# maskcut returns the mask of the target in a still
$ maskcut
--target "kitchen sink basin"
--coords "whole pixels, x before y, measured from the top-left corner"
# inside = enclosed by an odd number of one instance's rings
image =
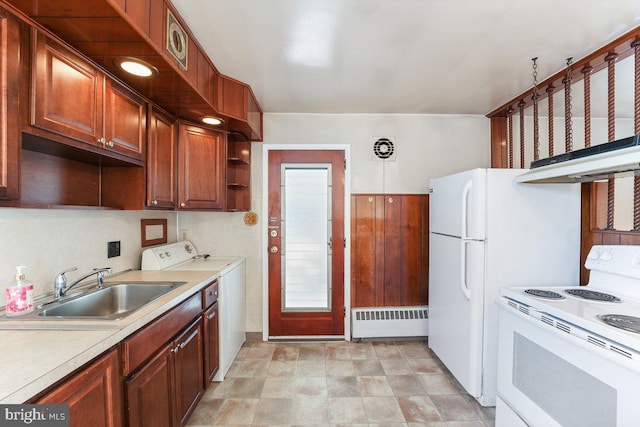
[[[69,301],[64,301],[52,307],[41,310],[37,314],[42,317],[60,317],[113,319],[122,317],[138,309],[174,289],[178,285],[174,283],[151,284],[147,283],[122,283],[120,284],[110,284],[101,289],[96,290]]]

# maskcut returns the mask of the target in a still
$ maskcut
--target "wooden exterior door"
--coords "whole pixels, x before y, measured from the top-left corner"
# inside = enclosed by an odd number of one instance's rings
[[[269,327],[269,335],[274,337],[295,336],[321,336],[344,335],[344,245],[344,189],[345,151],[273,150],[268,153],[269,170],[268,175],[268,203]]]

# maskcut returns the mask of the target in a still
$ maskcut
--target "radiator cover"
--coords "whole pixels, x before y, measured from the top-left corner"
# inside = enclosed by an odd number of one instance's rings
[[[352,320],[352,338],[356,339],[361,338],[382,338],[405,337],[424,337],[428,336],[428,306],[413,306],[409,307],[391,307],[351,308]]]

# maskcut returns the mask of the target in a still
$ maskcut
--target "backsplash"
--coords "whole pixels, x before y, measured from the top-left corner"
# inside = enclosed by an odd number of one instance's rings
[[[124,211],[45,209],[22,209],[0,208],[0,235],[2,239],[0,246],[0,306],[4,306],[4,289],[12,279],[17,265],[26,265],[26,277],[35,284],[35,296],[52,291],[54,278],[61,270],[77,266],[79,270],[66,274],[71,282],[96,267],[110,267],[116,272],[128,269],[139,269],[141,256],[140,219],[166,218],[168,223],[167,237],[170,243],[176,241],[176,213],[155,211]],[[107,245],[108,241],[121,241],[121,256],[112,258],[107,258]]]

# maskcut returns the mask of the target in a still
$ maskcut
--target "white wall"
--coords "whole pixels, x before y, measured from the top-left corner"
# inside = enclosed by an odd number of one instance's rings
[[[4,306],[4,289],[12,279],[17,265],[26,265],[26,277],[34,282],[36,295],[52,291],[55,275],[65,269],[78,266],[78,271],[66,274],[71,281],[97,267],[112,267],[114,272],[132,268],[139,269],[141,256],[140,219],[147,218],[168,218],[168,238],[170,242],[175,242],[175,212],[81,210],[0,208],[0,234],[1,238],[0,251],[0,306]],[[107,241],[121,241],[121,257],[107,258]]]
[[[468,169],[490,166],[490,124],[488,119],[482,116],[386,115],[370,115],[264,114],[264,144],[349,144],[351,148],[351,184],[353,193],[427,193],[429,179]],[[178,218],[178,229],[189,229],[189,237],[200,251],[218,255],[239,255],[247,257],[247,331],[252,332],[262,331],[262,240],[260,223],[251,227],[243,224],[243,213],[204,213],[180,212]],[[259,214],[259,221],[263,221],[262,202],[262,144],[255,142],[252,146],[252,209]],[[392,136],[396,138],[398,153],[397,161],[384,163],[373,159],[370,151],[374,136]]]

